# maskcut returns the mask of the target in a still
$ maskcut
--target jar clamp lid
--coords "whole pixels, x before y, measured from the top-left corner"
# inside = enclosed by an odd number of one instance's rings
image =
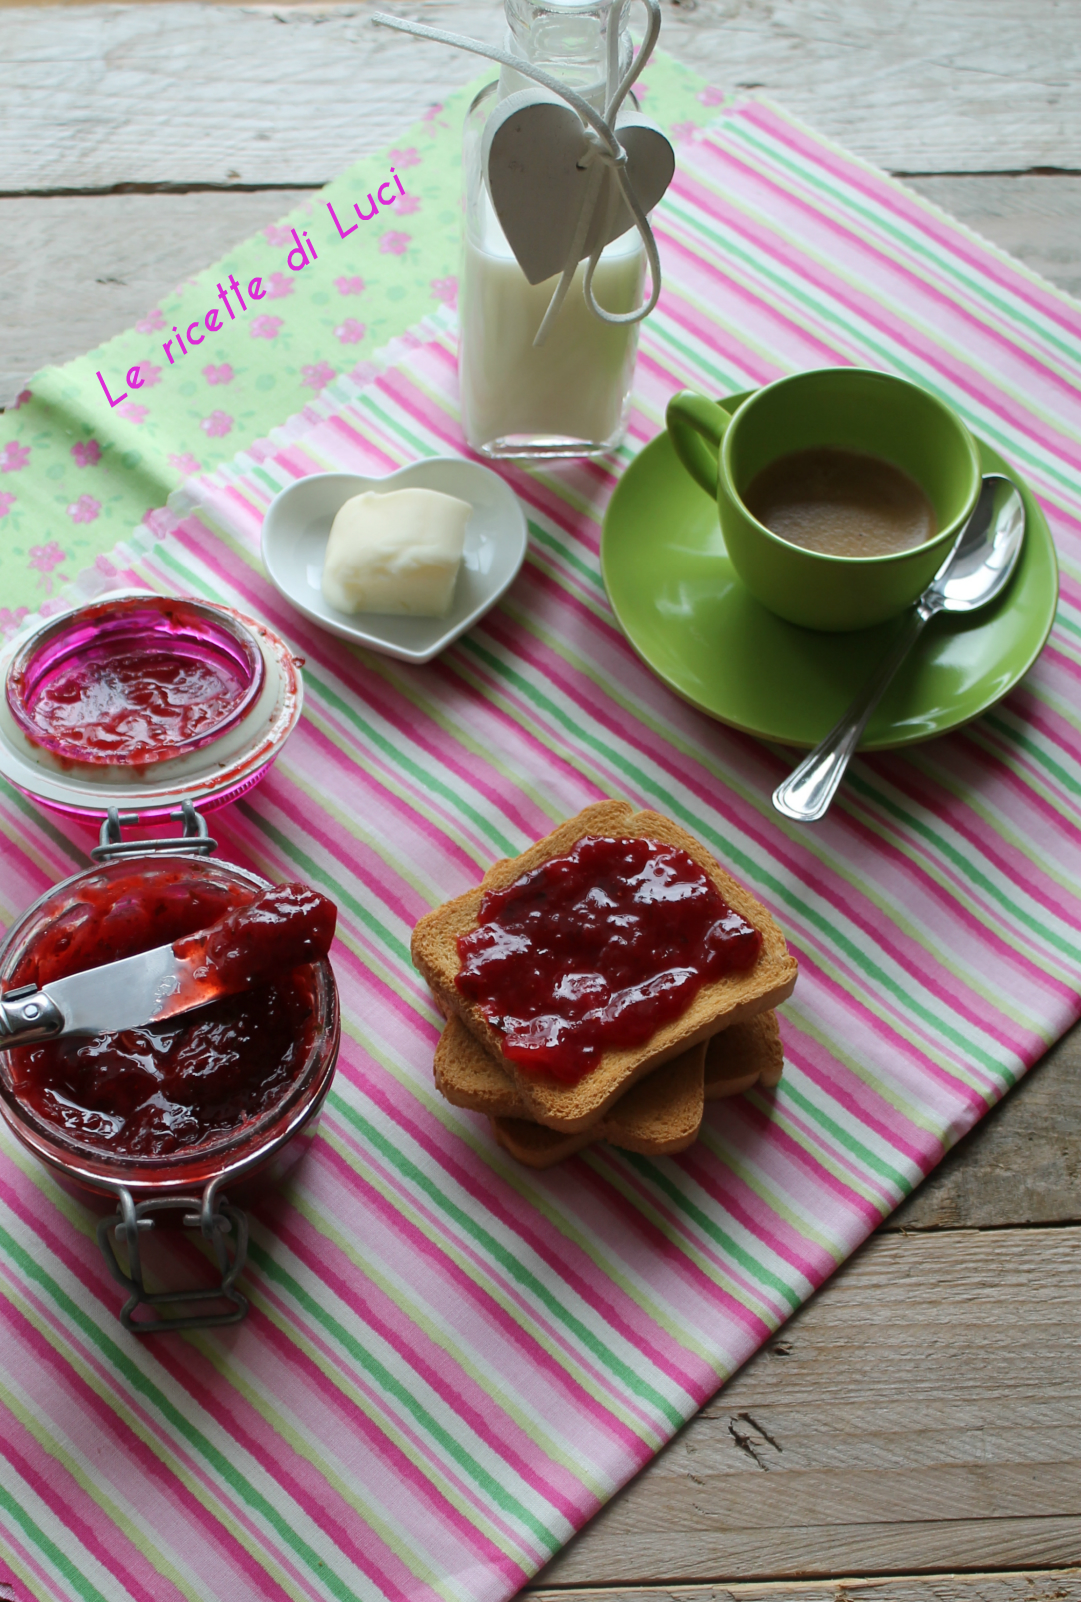
[[[325,1100],[336,1060],[340,1034],[336,988],[329,962],[324,959],[311,966],[313,1022],[301,1067],[275,1100],[240,1127],[160,1156],[118,1155],[42,1120],[16,1096],[5,1053],[0,1052],[0,1112],[20,1142],[71,1186],[116,1198],[117,1213],[101,1220],[96,1234],[109,1271],[129,1294],[120,1316],[124,1327],[138,1334],[211,1327],[238,1322],[248,1312],[248,1299],[236,1288],[247,1252],[248,1226],[244,1210],[227,1202],[223,1189],[265,1170],[282,1167],[281,1151],[314,1120]],[[139,871],[144,857],[148,875],[162,859],[180,859],[198,875],[221,885],[252,891],[267,888],[267,881],[235,865],[209,860],[217,845],[189,798],[171,816],[184,821],[182,835],[148,840],[124,839],[123,825],[138,825],[140,818],[110,809],[92,855],[97,866],[55,885],[18,919],[0,948],[0,981],[11,977],[42,926],[89,879],[97,884]],[[165,1213],[179,1211],[184,1228],[197,1229],[214,1250],[219,1280],[209,1288],[150,1291],[145,1280],[139,1241]],[[154,1310],[164,1304],[179,1304],[185,1311],[136,1319],[139,1306]],[[122,1268],[113,1240],[127,1247],[128,1269]],[[226,1311],[210,1312],[203,1307],[214,1300],[227,1302]]]
[[[303,691],[299,667],[288,646],[264,624],[221,603],[140,591],[117,591],[45,620],[0,650],[0,774],[23,793],[55,811],[97,822],[112,808],[137,810],[146,822],[168,818],[186,796],[205,811],[235,800],[262,778],[301,717]]]

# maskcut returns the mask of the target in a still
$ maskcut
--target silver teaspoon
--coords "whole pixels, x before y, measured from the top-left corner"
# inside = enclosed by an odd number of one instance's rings
[[[1001,475],[986,475],[975,508],[943,566],[912,609],[895,644],[837,724],[773,793],[773,806],[786,817],[799,822],[814,822],[824,817],[875,708],[927,623],[939,612],[971,613],[993,600],[1007,584],[1020,554],[1025,531],[1025,512],[1021,495],[1012,482]]]

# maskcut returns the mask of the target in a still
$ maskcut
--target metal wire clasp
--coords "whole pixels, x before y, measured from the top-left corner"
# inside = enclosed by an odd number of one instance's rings
[[[219,1179],[208,1183],[201,1198],[189,1196],[150,1199],[136,1204],[127,1188],[119,1188],[117,1215],[100,1220],[97,1230],[98,1242],[113,1278],[131,1293],[119,1316],[124,1328],[138,1335],[223,1326],[241,1321],[250,1309],[248,1299],[234,1287],[246,1261],[249,1231],[246,1214],[216,1195]],[[186,1228],[197,1228],[213,1246],[221,1278],[218,1284],[210,1287],[149,1292],[145,1288],[140,1251],[140,1232],[155,1228],[153,1214],[176,1208],[186,1209],[182,1222]],[[218,1313],[192,1313],[166,1317],[156,1315],[138,1320],[133,1315],[140,1304],[152,1308],[165,1304],[201,1303],[222,1298],[230,1303],[230,1310]],[[109,1235],[113,1234],[128,1247],[129,1273],[122,1268]],[[235,1231],[234,1247],[231,1256],[224,1237]]]
[[[183,819],[183,830],[181,836],[170,836],[141,841],[123,840],[122,826],[138,826],[141,816],[135,812],[121,814],[116,807],[110,807],[100,829],[99,844],[90,853],[95,862],[106,863],[130,855],[210,855],[216,850],[217,842],[209,836],[206,822],[188,797],[181,801],[179,810],[169,813],[170,819]]]

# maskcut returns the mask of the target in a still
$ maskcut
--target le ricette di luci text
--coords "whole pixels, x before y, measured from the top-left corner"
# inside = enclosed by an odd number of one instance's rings
[[[254,275],[243,285],[232,272],[226,282],[216,285],[218,303],[183,327],[174,326],[170,337],[163,342],[162,349],[169,367],[174,367],[203,342],[207,335],[223,332],[249,312],[253,304],[263,299],[266,293],[263,277]],[[325,203],[334,232],[329,234],[333,244],[355,234],[362,223],[370,222],[406,191],[395,169],[391,167],[391,177],[366,197],[367,204],[353,203],[357,221],[352,221],[349,212],[342,222],[330,201]],[[286,267],[295,274],[316,263],[321,259],[307,229],[292,228],[293,244],[286,254]],[[134,364],[125,375],[126,388],[114,396],[104,375],[98,370],[97,377],[110,407],[116,407],[128,398],[130,391],[142,389],[144,383],[140,364]]]

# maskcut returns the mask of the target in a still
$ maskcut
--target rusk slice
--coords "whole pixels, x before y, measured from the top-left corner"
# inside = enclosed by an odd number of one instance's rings
[[[706,1046],[704,1041],[664,1064],[647,1077],[637,1082],[591,1128],[576,1132],[560,1132],[525,1118],[495,1116],[490,1119],[495,1139],[518,1160],[532,1167],[547,1168],[595,1141],[603,1141],[644,1155],[665,1155],[683,1151],[697,1139],[704,1110],[703,1079]]]
[[[452,1104],[480,1112],[492,1117],[529,1118],[529,1107],[517,1090],[516,1083],[503,1059],[492,1056],[457,1015],[452,1014],[447,1020],[436,1048],[433,1067],[436,1088]]]
[[[590,1145],[595,1137],[590,1130],[567,1133],[560,1132],[526,1119],[494,1117],[490,1120],[493,1135],[498,1144],[523,1165],[536,1169],[548,1169]]]
[[[671,1154],[687,1149],[697,1134],[682,1139],[678,1132],[680,1115],[675,1105],[666,1108],[667,1087],[684,1064],[706,1049],[704,1092],[705,1100],[727,1098],[750,1088],[756,1082],[774,1086],[781,1077],[783,1057],[776,1015],[770,1011],[722,1031],[705,1044],[663,1066],[633,1086],[590,1130],[564,1134],[520,1117],[495,1115],[490,1120],[496,1140],[523,1164],[536,1168],[548,1168],[598,1139],[647,1155]],[[468,1035],[460,1026],[454,1026],[458,1035]],[[481,1049],[472,1042],[472,1050],[479,1055]]]
[[[492,1056],[504,1064],[533,1120],[565,1133],[586,1131],[640,1078],[723,1029],[774,1008],[792,993],[798,965],[788,952],[782,932],[764,906],[718,865],[706,848],[673,821],[650,811],[637,811],[625,802],[603,801],[586,808],[514,859],[502,859],[490,868],[479,885],[420,919],[413,933],[412,961],[431,987],[445,1016],[457,1015]],[[460,967],[456,938],[475,927],[480,903],[487,890],[505,888],[548,858],[564,855],[586,834],[613,838],[639,836],[682,848],[708,873],[725,902],[761,932],[764,944],[752,969],[705,983],[691,1007],[661,1028],[643,1045],[606,1051],[596,1067],[575,1085],[564,1084],[548,1076],[523,1073],[501,1054],[502,1035],[487,1022],[479,1008],[460,995],[454,981]]]
[[[783,1051],[776,1013],[768,1011],[722,1031],[710,1039],[707,1046],[704,1089],[705,1100],[711,1100],[739,1094],[758,1083],[769,1089],[780,1081],[783,1069]]]
[[[592,1127],[567,1135],[533,1121],[511,1078],[457,1017],[451,1017],[439,1038],[434,1067],[437,1091],[456,1106],[487,1114],[496,1123],[529,1123],[565,1156],[592,1141],[609,1141],[634,1152],[680,1152],[697,1136],[705,1103],[705,1041],[673,1059],[629,1089]],[[561,1142],[574,1142],[564,1150]]]
[[[456,1015],[447,1020],[436,1049],[433,1070],[436,1087],[450,1103],[496,1118],[530,1120],[530,1112],[503,1060],[492,1057]],[[777,1084],[782,1074],[783,1056],[776,1014],[770,1011],[729,1027],[709,1039],[706,1052],[703,1093],[706,1100],[739,1094],[759,1082],[768,1087]],[[605,1119],[616,1117],[625,1104],[630,1103],[632,1091],[610,1107]],[[633,1092],[661,1078],[660,1069],[631,1087]],[[596,1135],[595,1128],[581,1133]]]

